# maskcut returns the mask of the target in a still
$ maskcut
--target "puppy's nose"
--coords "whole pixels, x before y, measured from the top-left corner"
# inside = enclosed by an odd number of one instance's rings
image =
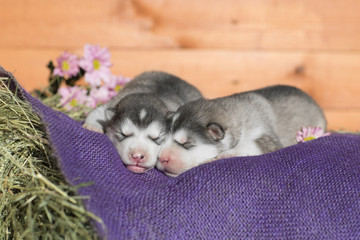
[[[144,161],[145,156],[143,156],[145,155],[139,152],[135,152],[137,153],[132,153],[131,156],[132,160],[136,162],[137,163]]]

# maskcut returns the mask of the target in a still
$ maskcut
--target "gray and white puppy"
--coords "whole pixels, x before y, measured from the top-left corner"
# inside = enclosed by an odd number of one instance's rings
[[[170,116],[168,126],[170,134],[166,138],[158,157],[157,168],[169,176],[176,176],[185,171],[198,165],[218,159],[233,156],[240,156],[257,155],[274,151],[296,143],[296,133],[303,126],[319,126],[326,130],[326,121],[322,110],[310,96],[295,87],[279,85],[269,87],[211,100],[200,99],[181,106],[177,111]]]
[[[156,163],[158,154],[166,129],[166,115],[168,111],[176,111],[178,107],[187,102],[195,100],[202,97],[201,93],[193,86],[181,79],[168,73],[154,71],[140,74],[127,84],[112,100],[90,112],[85,121],[83,127],[88,129],[106,134],[109,138],[117,150],[123,162],[130,171],[137,173],[142,173],[154,167]]]

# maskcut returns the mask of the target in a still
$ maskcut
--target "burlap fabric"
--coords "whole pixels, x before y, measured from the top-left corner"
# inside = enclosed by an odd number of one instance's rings
[[[26,91],[19,89],[23,96],[33,107],[46,125],[50,141],[62,171],[71,185],[86,182],[94,182],[91,186],[80,188],[79,194],[91,197],[85,201],[86,208],[99,216],[105,222],[106,233],[99,224],[95,225],[101,235],[111,239],[360,239],[360,136],[336,134],[283,149],[274,153],[252,157],[241,157],[221,160],[200,166],[184,173],[176,178],[169,178],[154,169],[142,174],[131,173],[124,167],[116,151],[106,136],[80,128],[81,124],[60,113],[45,106],[39,101],[30,96]],[[0,69],[0,76],[12,76]]]

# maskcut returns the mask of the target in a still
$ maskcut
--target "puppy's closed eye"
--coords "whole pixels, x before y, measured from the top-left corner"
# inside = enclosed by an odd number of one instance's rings
[[[185,149],[189,149],[195,146],[195,145],[190,142],[186,142],[182,145]]]
[[[118,140],[118,141],[122,141],[127,138],[132,136],[134,134],[127,134],[129,133],[125,134],[122,132],[120,132],[116,134],[116,136]]]
[[[195,146],[194,144],[188,141],[187,142],[181,143],[176,141],[177,144],[184,148],[188,150],[189,149]]]
[[[159,145],[163,142],[164,138],[163,136],[156,136],[158,137],[153,136],[149,136],[148,138],[158,145]]]

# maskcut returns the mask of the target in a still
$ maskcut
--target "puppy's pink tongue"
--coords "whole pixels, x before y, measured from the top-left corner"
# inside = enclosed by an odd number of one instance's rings
[[[135,173],[144,173],[147,169],[147,168],[139,166],[131,165],[130,165],[126,167],[128,168],[127,169]]]

